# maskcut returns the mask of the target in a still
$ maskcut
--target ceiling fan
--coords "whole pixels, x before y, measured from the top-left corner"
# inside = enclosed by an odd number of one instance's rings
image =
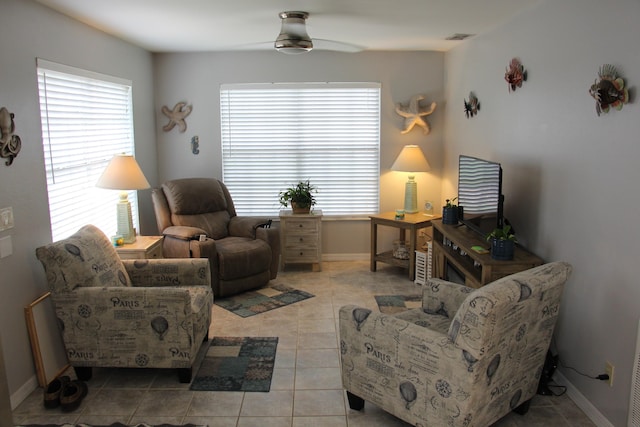
[[[319,39],[311,39],[306,30],[306,20],[309,16],[309,12],[297,11],[285,11],[278,14],[281,19],[281,30],[274,44],[275,49],[282,53],[293,54],[298,54],[308,52],[315,48],[319,49],[346,52],[359,52],[363,50],[361,46],[335,41]]]

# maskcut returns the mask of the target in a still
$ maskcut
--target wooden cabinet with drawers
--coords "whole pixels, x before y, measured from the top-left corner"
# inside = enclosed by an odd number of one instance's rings
[[[314,271],[321,271],[322,246],[321,238],[322,232],[322,211],[318,210],[308,214],[294,214],[289,210],[282,210],[280,214],[281,259],[282,269],[287,264],[313,264]]]

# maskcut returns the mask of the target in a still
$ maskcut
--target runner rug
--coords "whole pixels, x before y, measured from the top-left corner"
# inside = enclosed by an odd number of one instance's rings
[[[379,308],[380,312],[387,314],[395,314],[410,309],[422,307],[422,295],[376,295],[375,298]]]
[[[269,392],[275,361],[278,337],[215,337],[211,342],[198,371],[191,384],[190,390],[207,391],[233,391],[256,392]]]
[[[282,285],[275,285],[252,291],[246,292],[226,298],[214,299],[215,304],[244,318],[282,307],[313,297],[315,296],[309,293]]]

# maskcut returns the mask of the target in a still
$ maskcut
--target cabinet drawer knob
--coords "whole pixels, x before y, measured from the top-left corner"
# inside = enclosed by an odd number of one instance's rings
[[[299,224],[299,227],[301,228],[304,226],[301,224]]]
[[[304,240],[301,236],[299,239],[299,242],[303,242]]]

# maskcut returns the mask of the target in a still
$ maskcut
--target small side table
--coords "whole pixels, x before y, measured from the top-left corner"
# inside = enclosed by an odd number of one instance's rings
[[[321,271],[322,253],[322,243],[321,239],[322,233],[322,210],[317,210],[313,211],[309,214],[294,214],[289,210],[282,210],[279,214],[280,221],[281,259],[282,269],[287,264],[293,263],[302,264],[313,264],[313,271]]]
[[[163,258],[162,248],[163,236],[137,236],[135,243],[127,244],[115,248],[118,254],[121,259],[144,259]]]
[[[371,239],[370,270],[375,272],[377,267],[377,262],[382,262],[409,269],[409,280],[415,281],[415,255],[418,230],[430,226],[432,220],[440,219],[440,216],[429,216],[420,212],[413,214],[405,214],[404,219],[395,219],[395,212],[388,212],[375,215],[371,215]],[[406,231],[409,230],[409,259],[400,259],[393,257],[392,251],[377,253],[377,225],[381,225],[399,228],[399,238],[402,242],[406,241]]]

